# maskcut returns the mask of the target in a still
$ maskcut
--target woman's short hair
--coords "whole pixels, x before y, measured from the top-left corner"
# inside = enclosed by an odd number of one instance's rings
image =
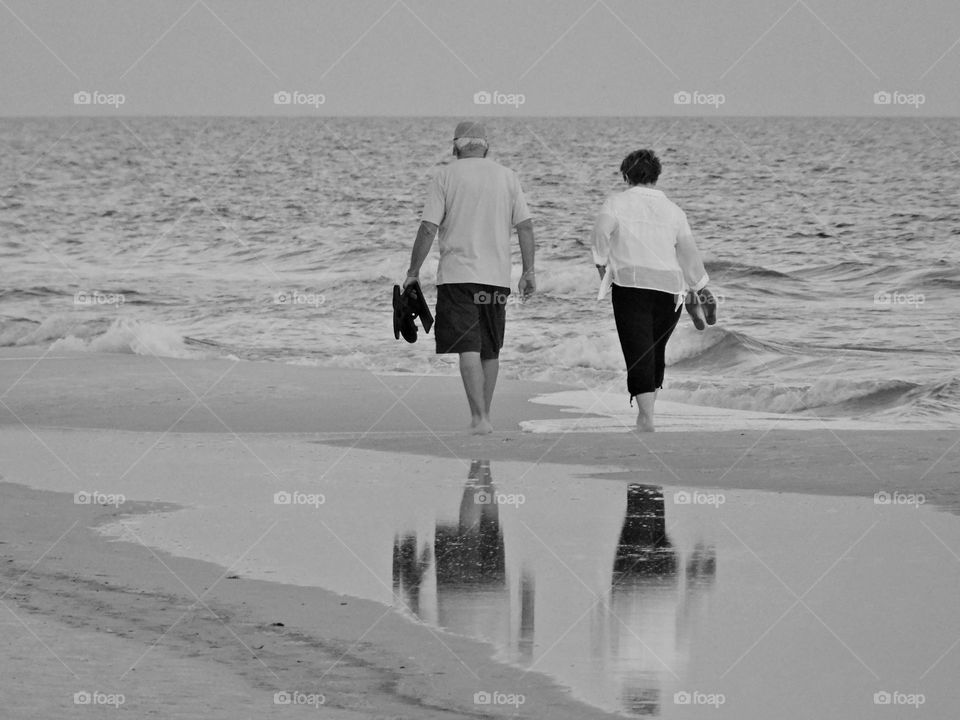
[[[625,180],[634,185],[639,184],[655,184],[661,172],[661,163],[654,151],[649,149],[639,149],[626,156],[620,166],[620,170]]]

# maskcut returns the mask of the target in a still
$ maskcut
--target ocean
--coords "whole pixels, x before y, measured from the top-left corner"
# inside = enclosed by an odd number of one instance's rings
[[[490,118],[491,157],[519,172],[536,223],[538,294],[526,303],[510,301],[502,377],[554,381],[599,391],[622,390],[626,405],[625,374],[609,301],[596,301],[597,277],[587,243],[593,218],[604,197],[623,188],[617,169],[624,154],[639,147],[653,147],[664,162],[659,187],[686,211],[720,301],[718,325],[698,333],[685,315],[669,344],[664,399],[695,405],[960,428],[960,274],[955,247],[960,230],[957,174],[960,120],[848,118]],[[449,161],[453,118],[25,118],[0,120],[0,346],[199,357],[366,368],[382,372],[456,374],[455,357],[435,356],[431,334],[411,346],[391,334],[391,287],[404,276],[430,171]],[[435,298],[436,247],[421,276],[431,306]],[[515,247],[514,290],[519,273],[519,250]]]

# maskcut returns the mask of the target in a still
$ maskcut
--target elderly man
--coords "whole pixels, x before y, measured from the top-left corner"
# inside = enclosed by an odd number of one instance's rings
[[[441,168],[431,180],[404,287],[415,281],[438,233],[440,256],[437,274],[437,293],[435,339],[437,354],[458,353],[461,376],[471,412],[471,433],[486,434],[492,432],[490,409],[499,369],[499,353],[504,340],[506,303],[510,290],[511,262],[510,240],[512,228],[516,228],[522,257],[522,274],[517,289],[525,299],[535,291],[534,263],[535,245],[532,222],[518,177],[514,172],[486,157],[489,149],[485,127],[479,122],[466,121],[458,124],[455,131],[453,152],[457,160]]]

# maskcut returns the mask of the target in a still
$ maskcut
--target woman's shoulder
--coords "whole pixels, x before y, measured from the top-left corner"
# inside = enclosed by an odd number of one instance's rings
[[[629,190],[623,190],[621,191],[615,191],[606,195],[604,201],[604,205],[623,205],[628,203],[631,198]]]
[[[685,213],[683,209],[674,201],[668,196],[664,193],[662,196],[662,202],[679,216],[685,217]]]

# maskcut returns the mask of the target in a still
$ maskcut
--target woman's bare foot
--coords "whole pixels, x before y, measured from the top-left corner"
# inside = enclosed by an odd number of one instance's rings
[[[636,422],[636,430],[639,432],[655,432],[655,427],[652,418],[648,418],[642,414],[639,414]]]
[[[493,433],[493,428],[488,419],[480,419],[473,422],[471,425],[470,433],[474,435],[484,435]]]
[[[656,392],[649,392],[636,395],[638,410],[636,425],[637,432],[654,432],[654,405],[656,397]]]

